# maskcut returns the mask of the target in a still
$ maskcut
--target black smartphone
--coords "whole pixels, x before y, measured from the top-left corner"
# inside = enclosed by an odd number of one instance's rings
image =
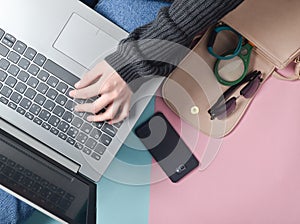
[[[172,182],[176,183],[191,171],[196,168],[200,163],[191,151],[183,141],[166,118],[161,112],[157,112],[148,120],[136,128],[135,132],[138,137],[148,150],[155,160],[156,160]]]

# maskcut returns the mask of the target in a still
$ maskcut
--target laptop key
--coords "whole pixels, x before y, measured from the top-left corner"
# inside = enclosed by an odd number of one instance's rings
[[[39,105],[42,106],[44,103],[46,99],[46,97],[42,96],[44,95],[39,94],[35,97],[34,102],[35,102]]]
[[[38,117],[45,121],[48,121],[49,117],[50,119],[51,114],[47,111],[43,109],[42,110],[39,115]]]
[[[24,93],[27,88],[27,87],[24,83],[20,82],[18,82],[15,88],[15,90],[22,94]]]
[[[64,114],[65,110],[65,109],[58,105],[57,105],[53,111],[53,113],[59,117],[60,117]]]
[[[11,102],[8,103],[9,108],[13,109],[14,111],[17,107],[17,105],[15,103]]]
[[[62,140],[66,140],[67,139],[67,135],[61,132],[58,134],[58,137],[62,139]]]
[[[61,131],[64,132],[66,132],[70,126],[69,124],[63,121],[61,121],[58,126],[57,128]]]
[[[38,79],[37,79],[34,77],[30,77],[27,82],[27,84],[31,87],[35,89],[39,83]]]
[[[4,36],[5,32],[4,30],[0,28],[0,39]]]
[[[52,111],[54,109],[55,105],[55,103],[50,100],[47,100],[43,106],[43,107],[49,111]]]
[[[28,112],[25,114],[25,117],[29,119],[29,120],[33,120],[34,117],[33,114],[32,114]]]
[[[26,111],[22,108],[20,107],[18,107],[16,111],[20,114],[23,115],[24,115]]]
[[[5,84],[12,88],[16,85],[17,81],[14,77],[10,76],[6,79]]]
[[[27,45],[22,42],[18,40],[14,46],[13,49],[17,52],[22,55],[23,54],[27,47]]]
[[[76,144],[75,143],[75,140],[69,137],[68,136],[67,142],[72,145]]]
[[[20,71],[19,67],[15,66],[17,65],[12,64],[11,65],[8,70],[8,73],[14,76],[16,76],[19,72]]]
[[[47,84],[54,88],[56,87],[59,82],[59,80],[53,76],[50,76],[47,82]]]
[[[15,92],[14,91],[10,98],[10,100],[16,103],[17,104],[21,101],[22,97],[19,93]]]
[[[6,78],[8,75],[7,73],[1,70],[0,71],[0,81],[3,82],[4,82]]]
[[[18,64],[18,66],[25,70],[29,67],[30,63],[27,59],[23,58],[22,57]]]
[[[9,87],[5,86],[1,89],[0,94],[7,98],[9,98],[13,91],[9,88]]]
[[[6,105],[7,105],[9,101],[8,100],[8,99],[2,96],[1,98],[0,96],[0,102]]]
[[[59,131],[55,128],[53,126],[50,130],[51,133],[55,135],[58,135]]]
[[[77,76],[73,75],[73,74],[62,67],[51,60],[49,59],[45,62],[44,69],[54,75],[68,84],[72,86],[74,86],[74,84],[80,80]]]
[[[94,149],[97,144],[97,141],[93,140],[95,139],[90,138],[86,141],[85,146],[86,146],[91,149]]]
[[[92,153],[91,149],[90,149],[86,147],[83,149],[83,152],[87,154],[88,155],[90,155]]]
[[[75,117],[72,122],[72,126],[73,125],[77,128],[79,129],[82,125],[83,124],[83,120],[79,119],[81,118]]]
[[[37,91],[43,94],[45,94],[49,88],[47,85],[41,82],[42,83],[39,83],[37,87]]]
[[[61,82],[57,85],[56,89],[60,92],[62,93],[66,93],[66,92],[68,88],[68,87],[65,83]]]
[[[7,58],[8,60],[16,64],[18,63],[20,59],[20,55],[15,52],[11,51],[8,55]]]
[[[38,115],[41,110],[41,107],[36,104],[33,104],[30,109],[29,111],[35,115]]]
[[[9,68],[10,62],[3,58],[1,58],[0,61],[0,68],[3,70],[7,70],[8,66]]]
[[[45,64],[46,59],[47,58],[43,55],[39,53],[38,53],[35,58],[34,60],[34,64],[35,63],[40,66],[43,66],[44,62]]]
[[[55,100],[56,96],[57,98],[58,92],[57,91],[51,88],[50,88],[47,93],[46,96],[53,100]]]
[[[83,149],[83,145],[77,142],[76,142],[74,146],[75,146],[75,148],[79,149],[77,150],[82,150]]]
[[[25,93],[24,95],[30,99],[32,99],[36,96],[37,92],[34,90],[30,88],[28,88]]]
[[[13,45],[13,43],[7,39],[5,38],[3,38],[2,43],[11,48]]]
[[[7,47],[0,43],[0,55],[4,57],[6,57],[9,51],[9,49]]]
[[[54,115],[52,115],[49,120],[48,123],[55,127],[57,127],[60,121],[60,119]]]
[[[100,138],[100,142],[104,144],[106,146],[107,146],[111,143],[112,139],[112,138],[105,134],[102,134]]]
[[[71,112],[67,111],[66,111],[62,117],[62,119],[69,123],[71,123],[74,117],[74,116]]]
[[[88,124],[89,123],[84,123],[82,127],[81,126],[81,130],[87,134],[89,134],[93,128],[92,125]]]
[[[90,136],[97,140],[98,140],[102,132],[99,130],[95,128],[94,128],[90,134]]]
[[[30,105],[31,107],[32,102],[26,98],[23,98],[20,103],[20,106],[24,108],[25,110],[29,109]]]
[[[65,108],[72,112],[73,112],[76,105],[77,105],[74,101],[70,100],[69,99],[65,105]]]
[[[4,39],[6,39],[12,43],[14,44],[16,42],[16,38],[12,35],[8,33],[4,36]]]
[[[33,60],[33,59],[37,53],[35,50],[29,47],[29,49],[28,47],[24,55],[27,59],[32,60]]]
[[[51,126],[47,123],[45,121],[42,125],[43,128],[47,130],[50,130]]]
[[[77,135],[76,140],[82,144],[85,144],[86,140],[87,142],[88,136],[81,132]]]
[[[67,97],[63,96],[65,95],[59,94],[61,95],[58,95],[55,101],[56,102],[62,106],[64,106],[65,105],[67,101]]]
[[[27,72],[23,71],[21,71],[17,77],[18,79],[25,83],[28,79],[30,76]]]
[[[50,75],[49,74],[49,73],[43,70],[41,70],[38,75],[37,78],[41,80],[42,81],[46,82]]]
[[[35,76],[37,75],[40,70],[40,68],[34,64],[31,64],[28,69],[27,71],[31,74]]]
[[[101,156],[94,152],[93,152],[91,156],[93,158],[97,160],[100,160],[101,158]]]
[[[35,117],[33,121],[35,123],[39,125],[43,124],[42,123],[42,120],[37,117]]]
[[[79,132],[76,128],[72,127],[70,127],[67,133],[67,136],[68,134],[71,138],[75,138]]]

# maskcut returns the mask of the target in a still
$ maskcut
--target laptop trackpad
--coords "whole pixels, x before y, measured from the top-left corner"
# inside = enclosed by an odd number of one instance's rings
[[[119,42],[106,33],[77,14],[73,13],[69,20],[62,31],[57,39],[54,44],[54,48],[66,55],[80,64],[84,67],[88,69],[92,68],[96,63],[103,59],[107,55],[112,52]]]

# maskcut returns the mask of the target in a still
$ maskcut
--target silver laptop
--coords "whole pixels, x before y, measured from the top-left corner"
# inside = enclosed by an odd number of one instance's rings
[[[115,125],[110,125],[106,122],[92,123],[86,121],[87,113],[74,113],[72,109],[78,103],[83,103],[69,97],[68,93],[80,78],[84,74],[107,55],[115,50],[119,41],[127,36],[126,32],[106,19],[78,0],[28,0],[24,1],[14,0],[1,2],[0,13],[0,129],[19,140],[38,153],[74,174],[79,175],[94,183],[99,180],[113,159],[134,125],[161,83],[163,79],[154,79],[144,84],[134,93],[129,117],[124,121]]]

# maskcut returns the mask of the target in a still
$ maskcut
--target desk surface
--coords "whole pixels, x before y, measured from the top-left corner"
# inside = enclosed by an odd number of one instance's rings
[[[99,196],[98,205],[99,223],[108,224],[157,224],[170,223],[174,224],[191,223],[220,224],[218,223],[233,224],[248,223],[263,224],[268,223],[277,224],[288,223],[286,224],[299,223],[300,217],[300,176],[298,172],[300,168],[300,153],[299,149],[300,117],[300,82],[289,82],[281,81],[271,77],[261,88],[241,122],[231,134],[223,139],[220,150],[216,158],[206,170],[202,171],[197,169],[177,184],[173,184],[167,179],[157,181],[157,176],[161,172],[158,168],[154,168],[145,174],[153,184],[139,186],[127,185],[104,179],[98,185]],[[191,146],[197,145],[194,151],[199,160],[209,140],[207,136],[197,132],[198,140],[195,145],[195,130],[182,123],[186,131],[184,140]],[[152,158],[146,153],[137,153],[127,149],[120,152],[120,158],[127,161],[132,160],[148,163]],[[179,128],[180,120],[158,99],[155,106],[155,110],[162,111],[175,127]],[[40,223],[32,220],[43,219],[42,223],[55,223],[41,214],[36,214],[28,223]],[[129,141],[133,140],[135,136],[131,136]],[[152,114],[151,107],[148,112]]]

